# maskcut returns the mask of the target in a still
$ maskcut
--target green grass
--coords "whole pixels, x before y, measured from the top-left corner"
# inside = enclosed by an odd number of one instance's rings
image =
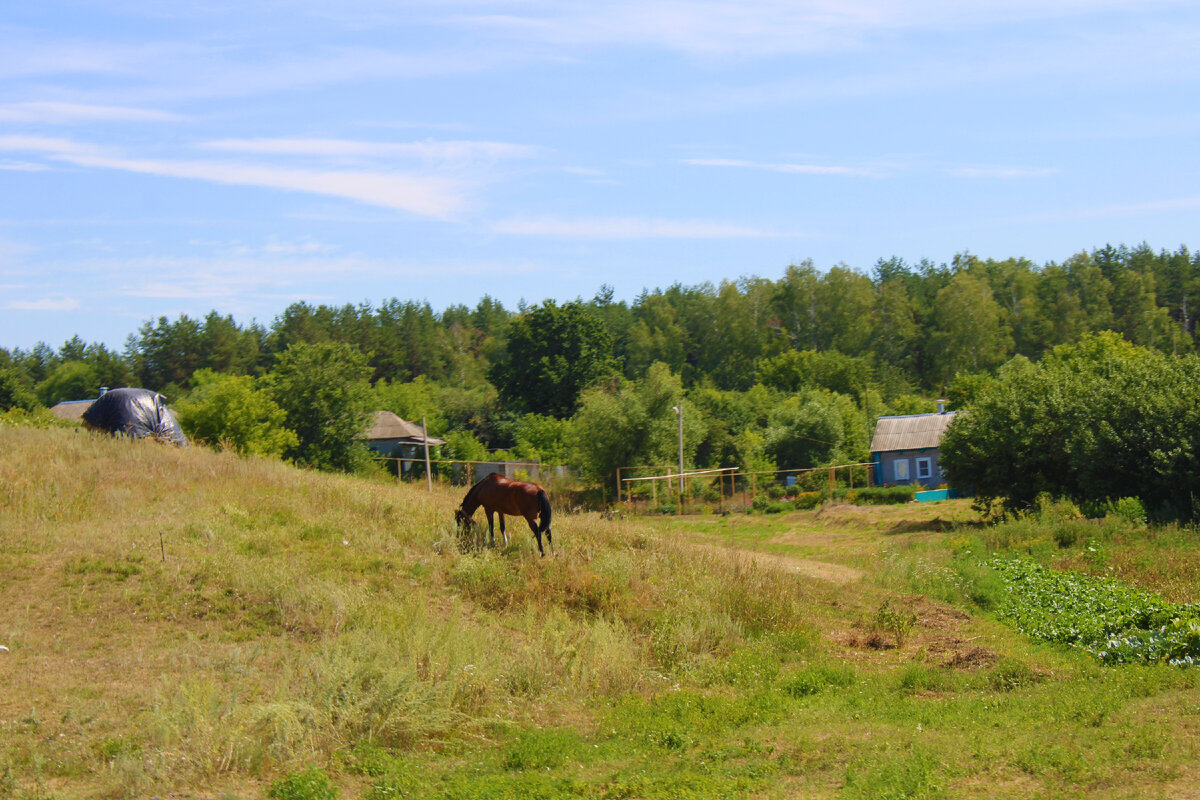
[[[463,492],[316,474],[270,462],[84,435],[68,430],[1,426],[0,448],[0,645],[0,796],[15,798],[223,797],[508,798],[1168,797],[1195,777],[1195,671],[1158,665],[1101,666],[1087,653],[1027,638],[994,614],[1004,590],[983,563],[997,553],[1018,552],[1049,565],[1117,574],[1127,583],[1184,587],[1197,561],[1190,530],[1137,527],[1134,521],[1033,520],[979,528],[965,503],[864,507],[833,505],[772,515],[612,521],[590,514],[556,513],[556,557],[538,558],[530,535],[517,533],[506,551],[460,552],[450,517]],[[726,547],[758,553],[755,559],[734,557]],[[820,563],[841,568],[821,578]]]

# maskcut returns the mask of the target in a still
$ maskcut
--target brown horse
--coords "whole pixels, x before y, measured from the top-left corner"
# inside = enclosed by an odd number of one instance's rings
[[[510,480],[499,473],[492,473],[477,483],[468,491],[455,515],[456,521],[460,527],[468,526],[477,507],[483,506],[488,520],[490,544],[495,547],[493,514],[498,512],[504,545],[508,543],[505,527],[505,515],[520,516],[525,518],[536,538],[540,554],[544,556],[541,534],[545,533],[547,542],[553,552],[552,538],[550,530],[552,511],[545,489],[534,483]]]

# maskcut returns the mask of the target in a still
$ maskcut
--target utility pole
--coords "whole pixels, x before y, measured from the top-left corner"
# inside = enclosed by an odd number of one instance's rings
[[[679,471],[678,482],[678,513],[683,514],[684,472],[683,431],[683,421],[682,417],[683,411],[681,400],[680,405],[672,407],[678,418],[678,456],[679,460],[678,467]]]
[[[424,451],[424,455],[427,480],[427,490],[432,493],[432,481],[430,467],[430,462],[428,438],[426,424],[426,418],[423,414],[422,419],[422,428]]]

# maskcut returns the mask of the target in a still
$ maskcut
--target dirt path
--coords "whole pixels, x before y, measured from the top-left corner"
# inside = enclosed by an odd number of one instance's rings
[[[739,559],[747,563],[756,563],[843,585],[860,582],[866,574],[863,570],[834,563],[758,552],[732,547],[707,544],[694,544],[696,548],[722,554],[732,559]]]

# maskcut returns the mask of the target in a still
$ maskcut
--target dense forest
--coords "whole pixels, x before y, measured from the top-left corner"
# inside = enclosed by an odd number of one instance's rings
[[[687,460],[698,466],[791,467],[864,459],[874,417],[932,410],[931,398],[945,395],[955,407],[967,402],[1015,355],[1036,361],[1058,345],[1073,344],[1089,333],[1111,331],[1135,345],[1168,354],[1196,353],[1194,309],[1200,304],[1200,255],[1143,246],[1108,246],[1040,266],[1020,257],[997,261],[962,253],[947,264],[880,259],[868,273],[842,264],[821,272],[811,261],[791,266],[776,280],[759,277],[646,290],[631,303],[616,300],[606,285],[592,298],[507,308],[490,297],[436,311],[426,302],[392,299],[376,307],[293,304],[269,324],[240,324],[221,314],[146,321],[119,352],[74,338],[57,348],[0,350],[0,409],[37,407],[96,395],[99,386],[136,385],[160,391],[179,409],[190,434],[329,468],[353,468],[361,458],[313,449],[313,440],[329,441],[330,431],[304,430],[304,415],[350,406],[349,431],[367,410],[387,408],[409,419],[427,417],[432,432],[447,439],[447,457],[480,458],[487,451],[578,466],[601,478],[620,465],[673,462],[675,407],[684,402]],[[256,419],[258,431],[233,432],[212,407],[222,396],[228,418],[230,397],[241,398],[241,414]],[[316,382],[338,384],[343,394],[297,407],[300,388]]]

